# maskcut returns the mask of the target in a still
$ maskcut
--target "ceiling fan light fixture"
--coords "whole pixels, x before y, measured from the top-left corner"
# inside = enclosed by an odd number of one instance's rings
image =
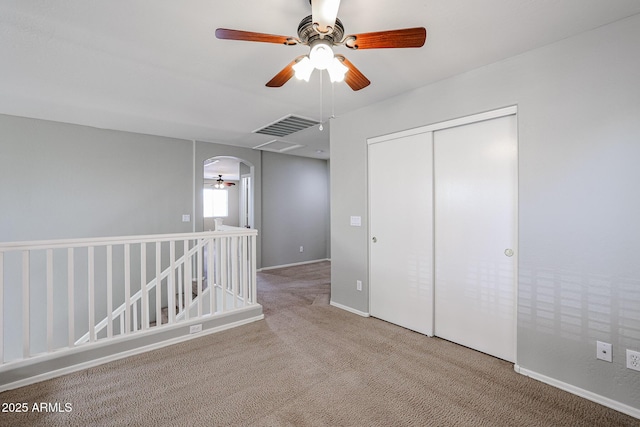
[[[349,70],[338,58],[334,57],[330,65],[327,69],[330,79],[331,83],[336,83],[344,81],[345,75]]]
[[[219,175],[219,177],[216,181],[216,182],[213,186],[214,188],[219,189],[225,189],[224,179],[223,181],[222,176],[223,175]]]
[[[309,54],[297,56],[271,79],[265,86],[272,88],[281,87],[295,76],[301,80],[309,81],[314,69],[327,70],[333,83],[343,81],[354,91],[358,91],[368,86],[371,82],[343,55],[334,55],[333,46],[343,46],[352,50],[369,49],[416,48],[424,46],[427,34],[425,27],[419,27],[354,34],[345,36],[345,27],[337,15],[340,5],[340,0],[308,0],[312,7],[312,14],[305,17],[299,23],[297,33],[299,37],[292,37],[223,28],[217,28],[215,34],[218,39],[235,40],[290,45],[302,45],[309,46]]]
[[[314,68],[321,70],[327,69],[331,64],[334,57],[333,51],[329,42],[325,40],[317,40],[313,45],[310,52],[309,57],[310,61]]]
[[[305,80],[303,81],[309,82],[312,73],[314,68],[309,57],[305,56],[298,62],[292,66],[292,67],[295,72],[295,77],[300,80]]]

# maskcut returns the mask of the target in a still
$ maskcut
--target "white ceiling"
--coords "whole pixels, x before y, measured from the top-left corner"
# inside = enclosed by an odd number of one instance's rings
[[[427,42],[423,48],[350,51],[338,47],[373,83],[357,93],[343,83],[332,88],[325,76],[321,103],[320,81],[317,70],[309,83],[292,80],[280,89],[265,88],[265,83],[294,58],[307,52],[306,47],[219,40],[214,37],[215,28],[223,27],[295,37],[299,21],[311,12],[308,0],[254,0],[232,1],[196,0],[3,0],[0,4],[0,113],[157,135],[253,147],[274,139],[251,132],[290,113],[325,120],[431,83],[554,42],[640,12],[640,0],[418,0],[391,1],[343,0],[339,12],[346,34],[421,26],[427,27]],[[316,127],[285,137],[285,141],[305,145],[287,153],[318,158],[329,158],[328,128],[321,132]]]

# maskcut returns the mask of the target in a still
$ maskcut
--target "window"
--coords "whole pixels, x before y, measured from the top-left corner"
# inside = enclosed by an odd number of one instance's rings
[[[203,205],[204,211],[203,213],[205,218],[218,217],[228,217],[228,194],[227,190],[221,189],[215,189],[205,188],[203,191]]]

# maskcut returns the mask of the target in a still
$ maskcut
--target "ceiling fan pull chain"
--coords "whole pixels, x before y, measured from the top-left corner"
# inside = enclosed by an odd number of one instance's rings
[[[322,131],[323,129],[323,78],[323,70],[319,70],[320,80],[320,121],[319,130]]]

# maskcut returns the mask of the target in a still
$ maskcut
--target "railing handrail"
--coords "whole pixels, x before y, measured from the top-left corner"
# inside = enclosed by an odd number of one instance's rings
[[[172,241],[195,240],[196,238],[219,237],[251,236],[259,234],[257,230],[253,229],[225,227],[223,230],[210,231],[191,233],[182,233],[128,236],[103,237],[87,238],[47,240],[38,241],[0,242],[0,252],[51,249],[62,249],[92,246],[101,246],[125,244],[153,243],[157,241]]]

